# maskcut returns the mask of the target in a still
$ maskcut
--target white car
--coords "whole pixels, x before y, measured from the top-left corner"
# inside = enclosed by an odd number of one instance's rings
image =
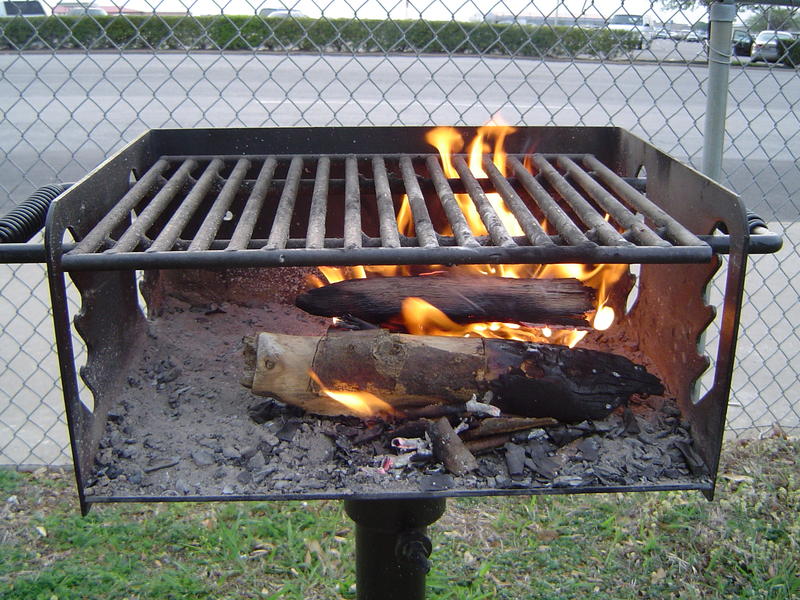
[[[107,16],[108,12],[104,9],[97,7],[88,6],[86,7],[76,7],[70,8],[66,14],[69,16],[78,16],[82,15],[97,16]]]
[[[259,16],[266,18],[306,18],[305,14],[297,10],[291,9],[280,9],[267,8],[259,10]]]
[[[763,61],[775,63],[780,61],[785,62],[789,62],[790,66],[794,66],[791,58],[789,54],[789,50],[795,43],[800,43],[792,32],[771,30],[767,30],[759,33],[755,39],[752,47],[751,58],[751,62]]]
[[[638,33],[638,48],[649,48],[653,38],[653,31],[649,24],[645,23],[642,15],[622,14],[612,16],[608,23],[608,28],[615,31]]]

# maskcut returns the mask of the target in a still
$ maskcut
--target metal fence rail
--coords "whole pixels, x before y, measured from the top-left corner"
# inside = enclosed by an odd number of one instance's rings
[[[480,15],[477,3],[363,3],[298,1],[278,16],[266,19],[259,11],[273,7],[210,1],[180,7],[182,15],[164,15],[173,5],[129,2],[122,8],[144,14],[0,18],[0,154],[0,215],[42,184],[75,180],[148,127],[367,125],[479,125],[493,118],[514,125],[620,125],[698,168],[702,163],[708,77],[705,7],[686,12],[651,3],[639,25],[624,25],[625,7],[563,2],[538,11],[532,4],[509,0]],[[795,66],[733,57],[727,96],[727,128],[723,143],[722,180],[786,238],[783,252],[751,260],[728,426],[735,435],[757,435],[779,422],[785,429],[800,429],[800,410],[793,403],[800,393],[797,372],[800,338],[796,330],[800,266],[800,223],[800,74]],[[62,464],[69,459],[42,265],[0,265],[0,464]],[[755,20],[757,7],[741,7],[734,29],[754,35],[762,28],[793,29],[800,24]],[[48,14],[64,7],[44,6]]]

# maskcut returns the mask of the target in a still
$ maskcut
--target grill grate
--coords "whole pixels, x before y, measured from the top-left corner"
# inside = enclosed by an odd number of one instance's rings
[[[557,154],[509,155],[507,176],[502,175],[488,155],[481,161],[486,176],[474,176],[464,155],[453,156],[453,166],[459,177],[448,178],[437,154],[424,155],[236,156],[163,156],[153,164],[62,259],[65,270],[163,267],[395,264],[535,262],[707,262],[713,249],[591,154]],[[488,195],[498,193],[524,235],[509,231]],[[406,196],[415,234],[403,236],[396,216]],[[476,210],[488,235],[476,235],[465,217],[464,202]]]

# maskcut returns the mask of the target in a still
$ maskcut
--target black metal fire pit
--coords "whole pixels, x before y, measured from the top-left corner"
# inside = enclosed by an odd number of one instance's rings
[[[101,502],[329,498],[346,500],[348,513],[359,523],[359,547],[380,546],[378,563],[394,553],[400,558],[387,576],[406,598],[420,595],[430,549],[423,529],[440,515],[445,497],[497,494],[539,494],[690,489],[713,495],[730,385],[749,239],[746,213],[737,196],[623,130],[612,128],[520,128],[505,140],[510,166],[505,177],[485,159],[486,177],[474,177],[461,156],[453,159],[459,177],[447,177],[422,128],[375,128],[156,130],[142,136],[70,189],[50,209],[46,236],[47,258],[64,395],[82,511]],[[510,437],[505,447],[479,458],[479,470],[454,478],[435,463],[374,464],[392,437],[393,425],[301,415],[284,406],[254,397],[240,385],[242,337],[261,331],[303,335],[324,334],[330,320],[305,315],[293,301],[317,266],[511,264],[608,263],[642,265],[637,279],[628,274],[612,287],[609,301],[622,317],[607,331],[588,334],[587,347],[623,354],[659,376],[667,392],[656,398],[640,398],[603,420],[572,423]],[[696,381],[710,363],[696,344],[715,315],[705,302],[705,288],[722,263],[718,254],[728,254],[713,385],[701,398]],[[80,394],[66,290],[67,275],[80,291],[82,306],[73,326],[87,346],[87,364],[79,370],[90,392]],[[525,234],[509,234],[486,198],[498,192]],[[484,223],[487,235],[473,234],[454,196],[467,193]],[[360,597],[394,597],[366,573],[376,570],[359,564]],[[396,215],[405,194],[413,213],[414,235],[401,235]],[[384,525],[374,519],[375,500],[395,516]],[[142,291],[149,319],[137,291],[137,272],[143,272]],[[471,140],[476,130],[463,127],[460,134]]]

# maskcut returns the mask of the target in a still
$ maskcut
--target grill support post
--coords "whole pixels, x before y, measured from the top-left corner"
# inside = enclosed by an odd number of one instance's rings
[[[344,500],[345,513],[356,523],[356,560],[357,600],[423,600],[425,596],[425,580],[430,567],[429,560],[432,546],[425,529],[441,517],[446,507],[446,500],[442,498],[425,499],[375,500]]]
[[[708,56],[708,77],[706,111],[704,130],[704,149],[702,161],[702,173],[716,181],[720,181],[722,173],[722,161],[725,132],[727,100],[729,85],[729,78],[733,24],[737,11],[735,0],[723,0],[712,3],[710,11],[710,32]]]

